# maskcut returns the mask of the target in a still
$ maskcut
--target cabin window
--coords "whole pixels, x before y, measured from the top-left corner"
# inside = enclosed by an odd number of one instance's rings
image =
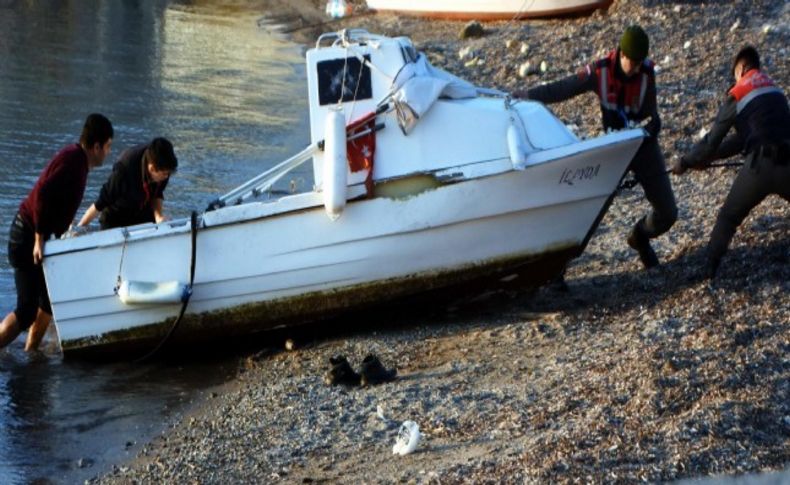
[[[372,90],[370,69],[367,65],[363,65],[357,57],[349,57],[344,59],[335,59],[318,62],[316,66],[318,77],[319,102],[321,106],[334,103],[368,99],[372,99]],[[370,60],[370,55],[365,55],[366,62]]]

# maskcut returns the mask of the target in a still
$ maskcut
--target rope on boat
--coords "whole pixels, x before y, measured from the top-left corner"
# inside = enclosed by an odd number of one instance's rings
[[[122,273],[123,263],[125,255],[129,234],[128,228],[124,227],[122,231],[124,239],[122,247],[122,251],[119,264],[119,267],[116,284],[114,291],[117,295],[122,283]]]
[[[629,180],[625,180],[617,187],[616,192],[618,193],[625,189],[630,189],[634,187],[640,182],[635,178],[630,178]],[[719,168],[736,167],[740,167],[745,164],[742,162],[727,162],[723,163],[714,163],[704,168]],[[667,169],[664,173],[668,174],[672,173],[672,169]],[[654,175],[654,177],[658,175]]]
[[[188,288],[183,299],[182,305],[178,316],[167,333],[154,349],[135,361],[137,363],[145,361],[149,359],[159,352],[170,339],[173,334],[182,320],[191,297],[192,293],[196,263],[196,257],[197,221],[198,215],[196,211],[192,211],[190,220],[191,234],[191,253],[190,276]]]

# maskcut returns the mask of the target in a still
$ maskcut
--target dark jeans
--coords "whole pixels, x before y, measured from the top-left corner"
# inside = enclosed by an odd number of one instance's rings
[[[717,264],[728,248],[730,242],[736,230],[753,208],[763,201],[769,194],[777,194],[790,203],[790,148],[780,151],[771,151],[765,155],[760,147],[749,153],[744,164],[741,168],[719,213],[708,244],[708,257]],[[790,147],[790,142],[785,146]]]
[[[34,264],[32,255],[35,239],[34,231],[23,220],[17,213],[12,222],[9,235],[8,252],[8,259],[10,264],[14,269],[14,276],[17,294],[17,302],[14,312],[21,330],[27,330],[35,320],[37,312],[39,308],[51,315],[52,313],[42,266]]]
[[[652,209],[651,213],[641,219],[642,230],[647,237],[654,238],[668,231],[676,221],[678,212],[669,177],[666,171],[665,163],[659,146],[655,138],[647,138],[643,142],[633,159],[629,168],[633,171],[636,179],[643,188],[646,199],[650,202]]]

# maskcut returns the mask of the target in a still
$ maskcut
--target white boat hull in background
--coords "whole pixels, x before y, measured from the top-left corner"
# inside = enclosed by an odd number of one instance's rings
[[[613,0],[457,0],[453,1],[443,0],[424,0],[420,1],[404,0],[367,0],[368,7],[373,11],[422,16],[433,18],[454,19],[501,20],[546,17],[586,13],[596,9],[607,8]]]

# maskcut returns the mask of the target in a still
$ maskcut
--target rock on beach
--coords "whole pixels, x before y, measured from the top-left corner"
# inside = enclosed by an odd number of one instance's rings
[[[696,280],[707,238],[735,175],[735,169],[713,169],[671,178],[681,214],[675,226],[653,243],[663,265],[645,272],[625,240],[630,227],[650,209],[638,187],[618,195],[583,255],[572,262],[566,274],[567,291],[554,285],[534,290],[493,289],[484,297],[416,311],[374,313],[342,334],[304,341],[285,352],[282,345],[240,365],[239,375],[143,449],[137,458],[91,481],[99,483],[483,483],[656,482],[784,470],[790,463],[790,224],[788,203],[775,196],[765,200],[741,226],[714,282]],[[352,2],[352,16],[331,24],[331,28],[360,27],[386,35],[408,35],[435,65],[483,86],[512,90],[567,75],[611,49],[625,26],[639,22],[651,37],[651,58],[659,60],[658,95],[663,127],[659,141],[667,161],[688,149],[697,133],[710,124],[730,80],[731,55],[748,42],[761,52],[765,68],[783,89],[789,90],[790,7],[783,0],[698,2],[643,0],[618,0],[608,10],[583,18],[483,23],[484,37],[459,39],[464,23],[364,14],[364,2]],[[398,367],[397,381],[365,388],[328,387],[321,381],[331,356],[343,353],[356,368],[367,353],[376,353],[385,365]],[[597,101],[591,94],[550,107],[563,121],[594,137],[601,132]],[[424,435],[416,452],[403,456],[391,455],[401,422],[414,420]],[[319,29],[302,29],[291,33],[299,42],[312,43]],[[487,62],[473,63],[456,54],[464,49]],[[549,66],[526,75],[525,63]],[[322,13],[324,2],[311,1],[312,8]]]

